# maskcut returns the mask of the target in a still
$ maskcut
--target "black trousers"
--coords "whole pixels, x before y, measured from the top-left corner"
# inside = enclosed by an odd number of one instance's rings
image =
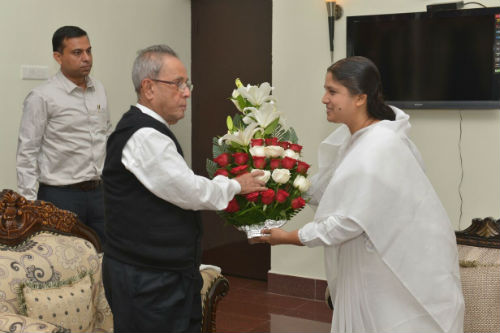
[[[105,242],[104,225],[105,221],[104,210],[104,202],[102,185],[95,189],[94,190],[86,191],[70,188],[63,188],[42,184],[40,184],[37,197],[38,200],[42,200],[53,203],[56,207],[73,212],[77,215],[81,222],[93,229],[99,237],[103,246]]]
[[[200,293],[203,281],[198,268],[185,272],[151,270],[126,264],[109,257],[104,254],[102,271],[105,294],[113,314],[114,332],[201,332],[201,298]]]

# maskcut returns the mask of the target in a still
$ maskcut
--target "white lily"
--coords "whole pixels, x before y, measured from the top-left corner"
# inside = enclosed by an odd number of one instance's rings
[[[274,88],[269,85],[266,81],[259,86],[248,85],[245,87],[243,86],[238,88],[238,92],[253,105],[259,106],[266,102],[273,100],[273,98],[269,95]]]
[[[277,109],[274,103],[265,103],[258,109],[254,107],[246,107],[243,112],[250,111],[246,117],[250,117],[254,119],[262,128],[266,128],[270,124],[277,118],[279,118],[281,114]]]
[[[248,146],[255,133],[258,131],[263,131],[263,129],[258,127],[258,123],[253,123],[244,129],[232,133],[228,133],[221,137],[218,142],[220,146],[223,142],[234,142],[243,146]]]

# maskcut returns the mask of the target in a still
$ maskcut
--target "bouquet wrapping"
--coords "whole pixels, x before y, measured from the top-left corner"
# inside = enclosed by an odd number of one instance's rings
[[[226,121],[228,130],[226,134],[213,139],[213,159],[207,159],[207,171],[210,177],[223,176],[233,178],[245,173],[255,170],[264,170],[264,175],[260,178],[265,181],[268,190],[241,195],[236,195],[224,211],[217,212],[226,222],[246,232],[249,238],[259,236],[259,230],[263,228],[279,227],[300,211],[305,205],[306,201],[303,197],[303,193],[307,191],[310,185],[307,175],[310,165],[301,160],[302,146],[298,144],[298,138],[293,128],[285,126],[275,100],[271,93],[273,89],[266,81],[258,86],[250,85],[245,86],[237,78],[236,87],[230,99],[239,111],[233,117],[228,116]]]

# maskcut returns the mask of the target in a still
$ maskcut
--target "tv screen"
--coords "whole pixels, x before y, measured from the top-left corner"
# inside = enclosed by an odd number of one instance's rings
[[[347,16],[347,56],[364,56],[372,60],[377,66],[381,74],[385,99],[389,104],[403,108],[416,108],[427,109],[436,108],[477,109],[500,108],[500,7],[487,8],[361,16]]]

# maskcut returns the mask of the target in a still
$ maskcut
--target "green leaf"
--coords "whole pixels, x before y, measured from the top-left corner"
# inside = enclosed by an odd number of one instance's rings
[[[218,138],[213,138],[213,143],[212,150],[213,158],[215,158],[221,154],[227,152],[228,152],[228,146],[224,143],[223,142],[220,146],[218,143]]]
[[[217,163],[212,160],[208,159],[206,161],[206,168],[209,178],[213,178],[216,171],[219,167]]]
[[[280,118],[278,117],[265,128],[264,134],[269,134],[273,133],[277,126],[278,126]]]
[[[235,128],[241,129],[242,128],[246,127],[242,119],[243,119],[242,115],[239,113],[234,116],[233,121]]]

